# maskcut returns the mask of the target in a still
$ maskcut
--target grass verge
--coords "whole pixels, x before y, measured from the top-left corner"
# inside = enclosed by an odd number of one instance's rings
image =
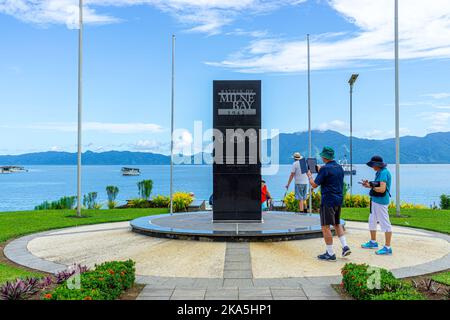
[[[5,242],[28,234],[55,229],[85,225],[102,223],[126,221],[147,215],[151,215],[167,213],[168,209],[158,209],[153,208],[149,209],[123,209],[101,210],[87,210],[83,211],[83,218],[76,218],[75,210],[63,210],[8,212],[0,212],[0,251],[4,247]],[[13,280],[19,277],[36,276],[41,273],[31,271],[28,269],[15,266],[0,254],[0,284],[10,280]]]
[[[450,234],[450,210],[413,209],[402,209],[401,214],[406,217],[400,218],[395,217],[395,209],[390,211],[390,218],[393,225],[424,229],[443,233]],[[369,215],[369,209],[351,208],[344,208],[342,212],[342,219],[350,221],[358,221],[367,222]]]

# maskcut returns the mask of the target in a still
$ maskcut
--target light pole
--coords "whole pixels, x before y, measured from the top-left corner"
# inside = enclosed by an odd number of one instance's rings
[[[353,88],[354,84],[358,78],[360,74],[353,74],[350,79],[349,81],[350,89],[350,197],[352,196],[353,176],[353,146],[352,142],[353,138]]]
[[[400,106],[399,89],[399,20],[398,16],[399,12],[398,4],[398,0],[395,0],[395,124],[396,146],[396,215],[400,216],[401,205],[400,204],[400,134],[399,123],[400,111],[399,104]]]
[[[311,76],[310,59],[310,36],[308,33],[307,38],[307,53],[308,75],[308,154],[309,158],[312,158],[312,142],[311,121],[311,81],[310,74]],[[312,188],[313,187],[309,186],[309,206],[308,204],[309,209],[309,213],[312,213]]]
[[[171,144],[170,166],[170,214],[174,213],[173,212],[173,146],[174,118],[174,109],[175,87],[175,43],[176,39],[175,35],[172,35],[172,78],[171,101]]]
[[[78,136],[77,147],[77,216],[81,218],[81,166],[82,144],[82,73],[83,43],[83,0],[79,0],[79,32],[78,55],[78,125],[77,132]]]

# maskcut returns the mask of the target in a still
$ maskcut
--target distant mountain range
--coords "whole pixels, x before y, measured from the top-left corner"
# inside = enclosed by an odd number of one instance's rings
[[[401,163],[408,164],[416,164],[431,163],[435,164],[450,163],[450,132],[430,134],[424,137],[418,137],[406,136],[401,138]],[[145,152],[113,151],[96,153],[91,151],[86,151],[82,156],[82,162],[86,165],[165,165],[170,163],[170,157],[165,155]],[[0,165],[75,165],[77,161],[76,153],[50,151],[46,152],[33,153],[18,155],[0,155]],[[395,163],[395,139],[375,140],[353,137],[353,163],[365,163],[373,154],[381,155],[389,163]],[[313,153],[317,158],[323,146],[332,146],[336,152],[336,159],[343,159],[349,156],[349,138],[337,132],[331,131],[313,131],[312,135],[313,147]],[[300,152],[307,156],[308,144],[308,132],[303,132],[289,134],[285,133],[279,135],[279,160],[281,164],[291,163],[293,152]]]

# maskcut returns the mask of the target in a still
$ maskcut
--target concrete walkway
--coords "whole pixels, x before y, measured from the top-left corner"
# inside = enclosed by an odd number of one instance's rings
[[[366,224],[353,222],[348,224],[348,240],[353,252],[349,259],[338,258],[338,263],[319,262],[314,256],[323,250],[322,240],[316,239],[270,243],[218,243],[174,240],[153,238],[132,233],[127,223],[113,223],[57,230],[35,234],[12,241],[4,250],[6,257],[19,264],[35,269],[52,273],[62,270],[75,262],[91,266],[105,261],[131,259],[136,260],[137,282],[146,286],[137,299],[242,300],[253,300],[290,299],[299,300],[340,299],[331,285],[341,282],[340,269],[346,262],[365,262],[390,269],[398,277],[407,277],[450,269],[450,236],[416,229],[395,227],[394,232],[395,236],[394,257],[379,257],[370,252],[357,247],[367,237]],[[336,244],[336,251],[340,247]]]

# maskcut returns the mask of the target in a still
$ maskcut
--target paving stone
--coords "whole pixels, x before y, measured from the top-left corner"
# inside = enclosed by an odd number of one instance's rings
[[[192,288],[222,288],[223,286],[223,280],[222,278],[212,279],[205,279],[201,278],[203,279],[196,279],[192,286]]]
[[[135,299],[138,300],[144,300],[148,301],[155,300],[170,300],[170,297],[165,296],[161,297],[155,297],[151,296],[153,297],[141,296],[139,296]]]
[[[254,286],[257,287],[282,287],[283,285],[282,280],[280,279],[253,279]]]
[[[315,297],[310,297],[309,300],[341,300],[343,299],[339,296],[313,296]]]
[[[223,288],[224,289],[212,290],[207,290],[205,295],[205,299],[221,300],[222,298],[225,299],[230,299],[237,300],[238,296],[238,289],[236,288],[231,288],[227,289]]]
[[[339,296],[337,292],[330,286],[303,286],[302,288],[308,298],[315,297],[319,297],[326,296],[324,297],[331,296]]]
[[[271,289],[272,294],[274,298],[281,297],[306,297],[306,296],[305,292],[301,289]]]
[[[172,300],[204,300],[204,296],[173,296],[169,299]]]
[[[180,296],[187,297],[196,297],[201,296],[199,297],[204,297],[206,293],[206,289],[181,289],[175,288],[171,298]]]
[[[273,300],[273,298],[268,296],[246,296],[242,297],[239,297],[239,300]]]
[[[303,296],[289,296],[285,297],[281,296],[273,296],[273,300],[307,300],[309,299],[305,296],[301,297]]]
[[[169,289],[151,288],[145,287],[141,292],[139,295],[140,296],[150,297],[154,296],[159,297],[167,296],[169,297],[173,294],[174,290],[175,289]]]
[[[246,288],[253,287],[253,284],[252,279],[224,279],[224,282],[223,287],[230,287],[239,288],[241,287]]]
[[[252,277],[252,271],[248,270],[225,270],[223,274],[224,279],[251,279]]]
[[[239,288],[239,296],[247,295],[258,296],[271,296],[272,294],[270,288]]]
[[[225,254],[225,261],[228,262],[247,262],[251,261],[250,256],[245,254]]]
[[[251,271],[252,269],[252,267],[250,261],[246,262],[226,262],[224,266],[224,271],[240,270],[244,270]]]

